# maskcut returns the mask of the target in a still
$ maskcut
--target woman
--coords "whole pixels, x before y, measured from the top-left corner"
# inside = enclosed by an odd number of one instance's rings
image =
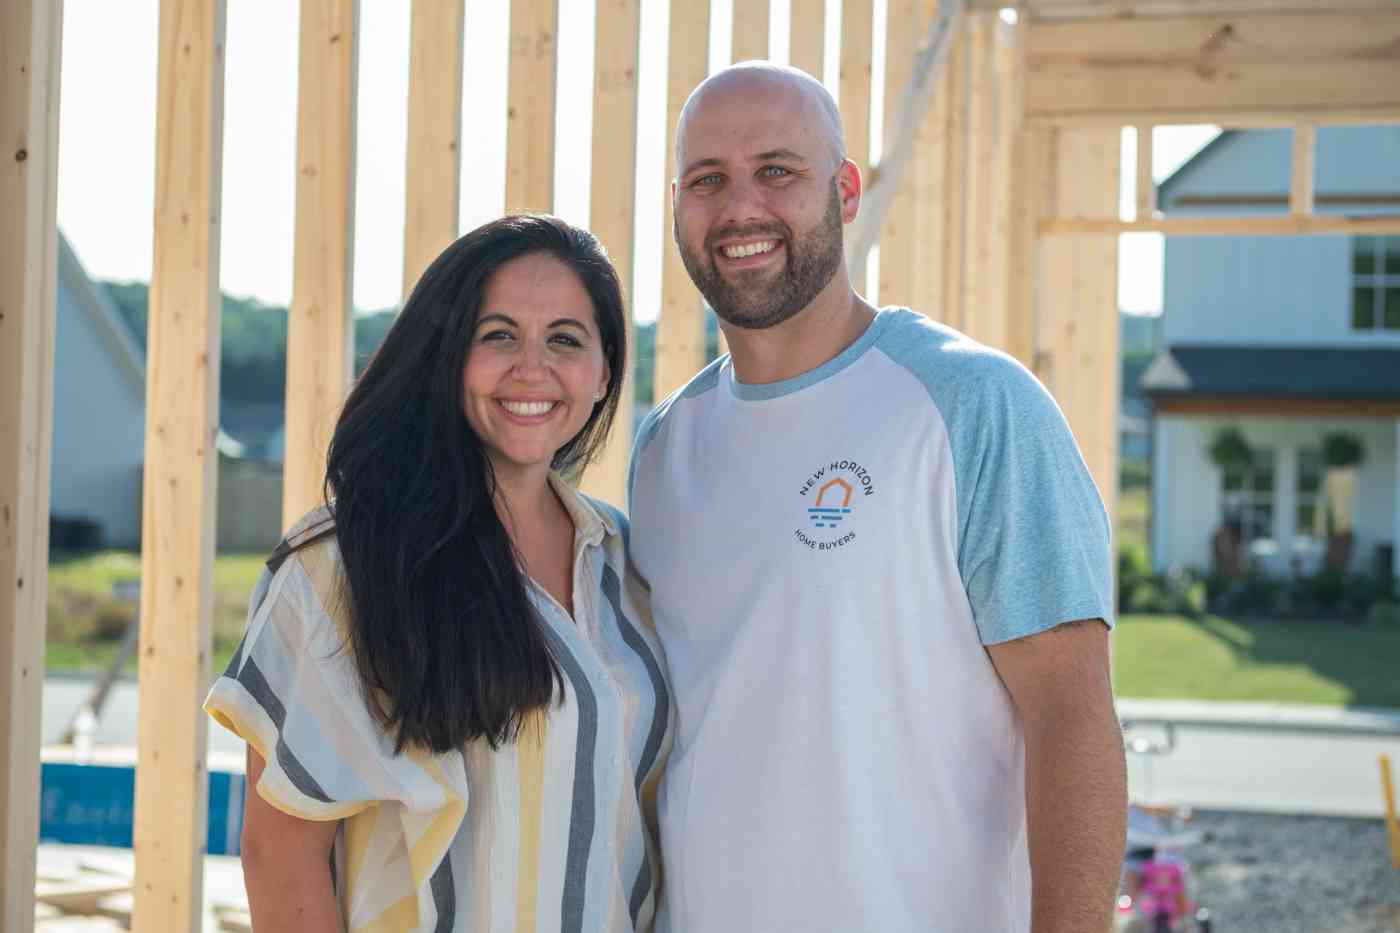
[[[454,242],[428,269],[344,406],[328,453],[327,504],[301,521],[277,550],[256,589],[244,640],[205,704],[210,714],[249,742],[243,862],[254,927],[262,933],[285,930],[600,931],[651,929],[660,879],[654,832],[656,782],[671,742],[673,714],[641,584],[628,571],[621,514],[574,492],[561,477],[578,471],[603,444],[617,405],[626,363],[623,301],[617,275],[593,236],[552,217],[527,214],[489,223]]]

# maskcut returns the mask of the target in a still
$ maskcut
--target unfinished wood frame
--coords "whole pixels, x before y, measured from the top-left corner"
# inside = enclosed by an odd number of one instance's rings
[[[1210,123],[1238,126],[1251,119],[1313,122],[1312,111],[1336,121],[1388,122],[1400,115],[1400,57],[1382,52],[1400,42],[1400,8],[1320,12],[1319,11],[1123,17],[1064,20],[1029,19],[1027,26],[1027,117],[1034,121],[1070,122],[1090,120],[1129,125],[1148,119],[1157,124]]]
[[[1143,124],[1136,127],[1136,181],[1135,200],[1136,204],[1135,219],[1139,221],[1149,221],[1155,216],[1157,209],[1157,193],[1153,170],[1154,144],[1154,127],[1150,124]]]
[[[283,477],[283,525],[285,529],[322,501],[327,451],[337,418],[353,374],[353,312],[352,295],[358,22],[358,0],[302,0],[300,23],[297,174],[293,291],[289,317],[286,390],[286,447]]]
[[[558,34],[558,0],[516,0],[510,4],[510,38],[507,125],[505,206],[507,211],[552,211],[555,146],[557,42]]]
[[[0,157],[0,275],[0,588],[0,816],[4,871],[0,871],[0,930],[32,930],[34,917],[35,866],[40,806],[40,736],[47,579],[57,258],[56,191],[62,4],[47,0],[0,0],[0,131],[6,143]]]
[[[207,775],[205,767],[207,720],[199,705],[209,682],[211,637],[220,342],[218,281],[225,4],[220,0],[163,0],[160,7],[153,269],[146,353],[147,377],[140,617],[140,705],[133,836],[135,863],[134,928],[189,933],[201,929],[203,857],[207,831]]]
[[[1036,323],[1037,327],[1037,374],[1060,404],[1111,516],[1116,512],[1118,482],[1119,334],[1117,298],[1117,233],[1049,233],[1042,230],[1037,247]],[[1046,140],[1051,149],[1047,180],[1051,210],[1060,217],[1105,215],[1115,210],[1118,202],[1120,132],[1116,127],[1055,129]]]
[[[411,18],[404,251],[402,296],[406,300],[424,269],[458,236],[459,220],[461,153],[461,125],[465,0],[413,0]]]
[[[1153,232],[1170,236],[1211,235],[1243,236],[1336,234],[1353,235],[1400,235],[1400,215],[1345,216],[1280,214],[1272,215],[1233,217],[1161,217],[1147,221],[1121,221],[1108,217],[1060,217],[1044,219],[1038,228],[1042,234],[1113,234],[1135,232]]]
[[[599,459],[586,471],[581,488],[611,504],[625,505],[635,394],[635,340],[631,313],[635,296],[633,258],[635,219],[641,0],[599,0],[595,31],[595,64],[590,211],[590,229],[606,248],[616,268],[627,297],[627,365],[611,436]]]
[[[1293,134],[1290,196],[1290,213],[1296,216],[1308,216],[1313,214],[1315,203],[1316,144],[1316,127],[1309,124],[1301,124],[1294,127]]]
[[[865,177],[871,172],[870,149],[873,70],[874,0],[843,0],[840,37],[840,58],[838,103],[844,127],[847,156],[857,165]],[[858,290],[864,291],[862,282],[855,284]]]
[[[704,312],[700,298],[673,243],[674,212],[672,198],[665,199],[662,235],[667,246],[663,250],[661,309],[657,321],[654,370],[654,399],[660,401],[680,387],[702,368],[705,359]],[[709,3],[674,3],[671,8],[667,88],[666,181],[671,185],[678,174],[675,147],[677,125],[680,113],[688,96],[707,75],[710,14]]]
[[[732,40],[731,61],[765,60],[769,58],[770,38],[770,0],[739,0],[733,4],[731,30]]]
[[[824,67],[826,0],[791,0],[789,61],[791,65],[804,71],[821,81],[824,77]]]

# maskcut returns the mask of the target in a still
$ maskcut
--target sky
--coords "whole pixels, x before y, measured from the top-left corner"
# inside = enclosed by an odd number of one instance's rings
[[[91,277],[147,281],[152,264],[158,0],[65,0],[58,192],[58,223]],[[224,292],[280,305],[289,304],[292,283],[296,137],[298,4],[282,0],[232,0],[227,4],[221,260],[220,283]],[[360,15],[353,295],[355,308],[372,311],[398,304],[401,292],[409,32],[408,0],[360,0]],[[510,0],[468,0],[464,47],[461,230],[468,230],[501,213],[504,204],[506,75]],[[670,232],[663,229],[667,0],[642,0],[636,261],[633,310],[639,322],[653,320],[659,306],[661,250],[670,247]],[[567,144],[591,134],[593,43],[592,4],[582,0],[560,2],[559,68],[555,213],[576,224],[587,225],[591,148]],[[1129,310],[1151,312],[1161,309],[1161,237],[1150,234],[1125,236],[1120,257],[1120,303]],[[1214,134],[1214,128],[1158,128],[1154,148],[1154,174],[1160,181]],[[709,59],[713,70],[729,63],[732,0],[713,0]],[[770,58],[786,62],[790,0],[772,0]],[[841,0],[828,0],[827,62],[834,62]],[[877,78],[871,153],[878,157],[882,87]],[[1125,170],[1124,203],[1131,212],[1133,172]],[[885,0],[876,0],[876,35],[883,31]],[[1132,131],[1126,131],[1124,166],[1133,165]],[[824,80],[834,91],[835,71],[829,64]],[[883,58],[876,52],[876,76],[883,71]]]

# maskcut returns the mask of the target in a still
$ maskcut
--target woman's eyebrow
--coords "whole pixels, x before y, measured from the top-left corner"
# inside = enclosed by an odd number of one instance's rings
[[[477,321],[477,326],[479,327],[489,322],[498,322],[506,324],[510,326],[518,326],[516,321],[508,316],[501,313],[489,313],[479,317]]]
[[[587,334],[588,328],[580,321],[574,318],[561,318],[555,320],[550,323],[549,327],[571,326]]]

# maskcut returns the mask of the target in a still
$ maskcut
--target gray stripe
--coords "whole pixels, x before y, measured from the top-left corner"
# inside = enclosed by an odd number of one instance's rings
[[[595,804],[594,763],[598,722],[597,701],[591,685],[573,654],[554,631],[542,621],[541,627],[551,645],[552,653],[563,669],[569,681],[574,687],[579,711],[575,759],[573,795],[564,883],[561,901],[561,933],[580,933],[583,927],[588,861],[595,829]]]
[[[274,724],[278,732],[276,751],[278,763],[296,788],[307,797],[326,803],[333,802],[299,761],[286,743],[282,733],[286,716],[285,708],[266,680],[255,660],[250,658],[235,678],[261,707]]]
[[[430,880],[430,887],[432,892],[437,915],[435,933],[450,933],[455,923],[455,888],[451,863],[451,854],[450,849],[443,857],[442,861]]]
[[[605,563],[602,575],[602,589],[611,607],[623,639],[641,659],[651,680],[655,695],[653,716],[635,782],[637,796],[640,805],[643,780],[654,766],[668,724],[670,699],[667,685],[656,658],[631,621],[627,619],[621,608],[621,584],[616,572]],[[631,893],[629,905],[633,926],[637,925],[638,916],[652,885],[652,875],[648,846],[643,845],[642,863]]]

